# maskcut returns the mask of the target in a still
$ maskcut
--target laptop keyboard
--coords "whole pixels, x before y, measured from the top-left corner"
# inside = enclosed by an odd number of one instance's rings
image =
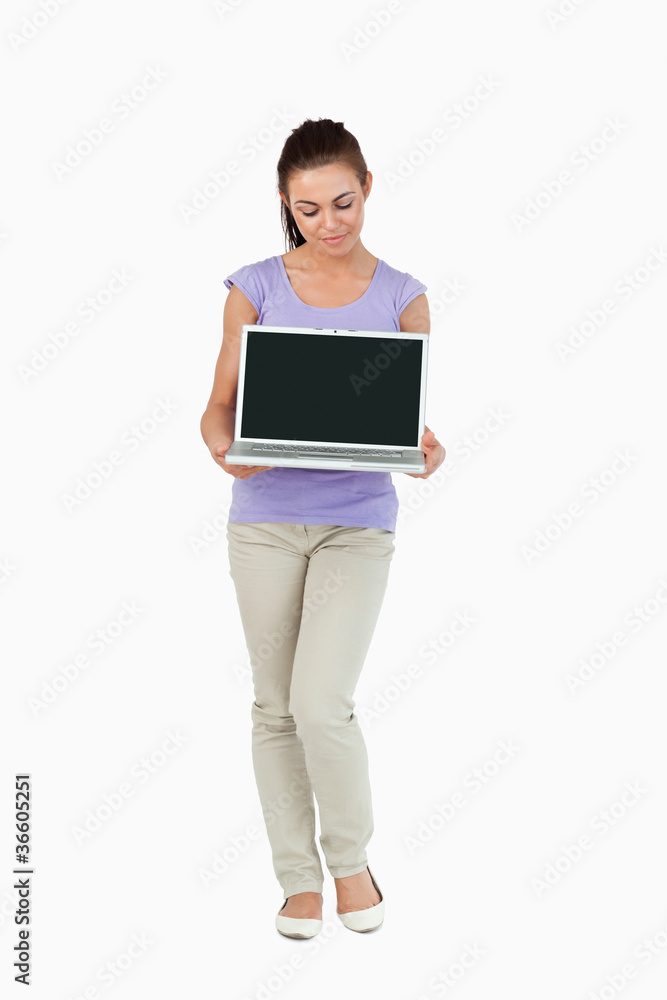
[[[272,452],[280,452],[291,451],[296,452],[300,455],[347,455],[374,456],[394,458],[399,458],[403,455],[401,451],[391,451],[368,448],[353,448],[326,446],[315,446],[297,445],[293,447],[283,444],[267,443],[252,445],[252,451]]]

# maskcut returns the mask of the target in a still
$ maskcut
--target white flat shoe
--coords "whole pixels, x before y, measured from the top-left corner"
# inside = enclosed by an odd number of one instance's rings
[[[321,931],[323,924],[323,920],[314,918],[296,918],[281,916],[280,910],[275,920],[277,929],[283,935],[295,938],[309,938],[313,937]],[[287,898],[281,908],[282,911],[287,902]]]
[[[380,902],[372,907],[345,913],[340,913],[336,910],[338,916],[344,926],[352,930],[362,932],[374,929],[382,924],[384,917],[384,901],[383,896],[369,868],[367,867],[374,887],[380,896]]]

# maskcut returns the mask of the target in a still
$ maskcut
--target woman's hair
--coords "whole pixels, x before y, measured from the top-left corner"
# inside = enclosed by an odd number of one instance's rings
[[[344,164],[354,171],[362,188],[367,181],[367,165],[357,140],[344,126],[343,122],[320,118],[319,120],[307,119],[291,132],[284,145],[277,166],[278,189],[289,199],[288,182],[294,172],[316,169],[338,163]],[[288,251],[307,242],[299,231],[293,214],[281,198],[281,209],[282,225]]]

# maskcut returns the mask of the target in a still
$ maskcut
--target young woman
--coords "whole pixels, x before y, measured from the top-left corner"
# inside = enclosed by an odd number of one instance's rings
[[[354,710],[353,696],[381,608],[394,549],[398,498],[389,472],[226,465],[225,454],[233,440],[242,324],[430,332],[426,286],[369,253],[360,238],[372,178],[356,139],[339,121],[307,119],[287,138],[276,169],[288,252],[241,267],[224,281],[229,293],[224,309],[222,346],[216,367],[213,389],[201,423],[202,435],[215,462],[234,478],[227,533],[230,567],[253,674],[252,759],[275,871],[286,900],[276,918],[277,930],[290,937],[311,937],[322,928],[323,871],[315,840],[314,795],[318,805],[321,830],[320,843],[337,891],[337,912],[346,927],[363,932],[382,924],[385,901],[367,865],[366,846],[374,830],[366,746]],[[428,478],[445,459],[445,450],[428,427],[420,442],[427,470],[414,478]]]

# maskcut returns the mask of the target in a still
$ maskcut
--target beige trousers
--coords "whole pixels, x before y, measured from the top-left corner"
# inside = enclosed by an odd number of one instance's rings
[[[323,871],[315,840],[314,795],[317,801],[321,832],[319,839],[329,872],[336,878],[363,872],[367,863],[366,847],[374,830],[366,745],[355,714],[353,694],[370,645],[386,589],[396,533],[380,528],[282,523],[229,523],[227,529],[229,562],[253,674],[254,698],[251,709],[253,766],[276,875],[286,897],[304,891],[322,892]]]

